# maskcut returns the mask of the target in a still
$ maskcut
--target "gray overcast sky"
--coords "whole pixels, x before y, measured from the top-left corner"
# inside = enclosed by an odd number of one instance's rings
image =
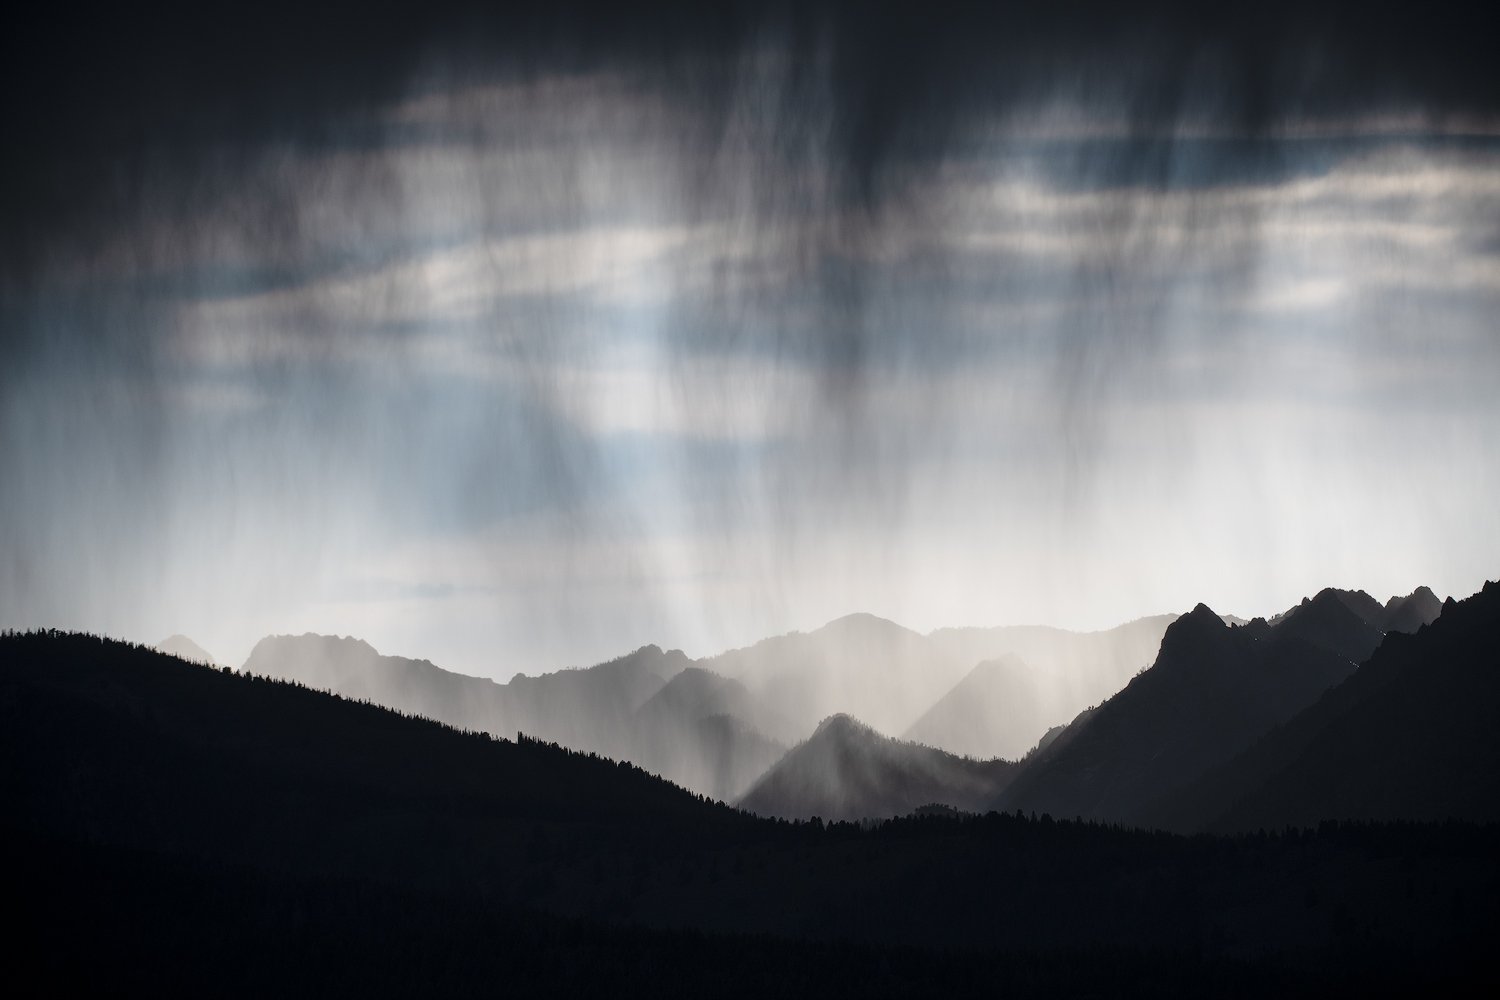
[[[263,633],[308,630],[358,634],[387,651],[497,677],[601,660],[649,641],[702,654],[863,609],[918,627],[1034,622],[1093,628],[1206,600],[1221,612],[1271,613],[1324,585],[1466,594],[1500,571],[1500,334],[1500,117],[1429,87],[1368,87],[1369,99],[1327,98],[1325,50],[1294,47],[1263,94],[1234,74],[1240,54],[1209,39],[1174,39],[1165,70],[1151,40],[1024,67],[1002,81],[901,65],[888,94],[880,58],[854,59],[836,18],[811,33],[773,21],[673,56],[518,59],[429,41],[355,102],[311,102],[316,128],[211,121],[187,141],[140,138],[114,172],[63,203],[66,226],[37,210],[3,284],[7,362],[0,386],[0,621],[94,629],[151,641],[180,630],[236,664]]]

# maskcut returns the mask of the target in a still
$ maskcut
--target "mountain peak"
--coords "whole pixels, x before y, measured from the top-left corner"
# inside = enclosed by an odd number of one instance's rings
[[[1225,630],[1229,627],[1217,613],[1204,603],[1199,602],[1193,610],[1181,616],[1169,627],[1168,631],[1188,630],[1196,632],[1216,633]]]
[[[300,635],[288,634],[274,634],[263,637],[252,650],[250,661],[257,660],[257,654],[269,653],[274,650],[285,650],[299,647],[306,649],[315,647],[324,651],[336,651],[371,656],[379,656],[378,651],[365,640],[352,636],[327,635],[311,632],[307,632]]]
[[[884,634],[917,636],[916,633],[900,624],[867,612],[855,612],[832,620],[816,631],[820,633],[846,636],[851,634],[876,635]]]
[[[1409,594],[1404,597],[1397,595],[1390,598],[1384,607],[1389,611],[1407,602],[1419,601],[1440,606],[1442,602],[1428,586],[1422,585],[1416,588]]]
[[[853,820],[903,815],[933,802],[968,811],[982,809],[1014,775],[1017,765],[1007,761],[965,759],[938,749],[888,737],[844,712],[826,717],[809,738],[792,749],[755,783],[739,804],[752,813],[790,818],[821,817],[826,820]]]
[[[1384,607],[1387,630],[1412,633],[1437,619],[1442,614],[1443,604],[1427,586],[1419,586],[1410,594],[1404,597],[1394,595]]]
[[[823,736],[838,738],[848,738],[871,735],[876,735],[873,729],[846,713],[837,713],[826,718],[818,725],[813,734],[813,739]]]

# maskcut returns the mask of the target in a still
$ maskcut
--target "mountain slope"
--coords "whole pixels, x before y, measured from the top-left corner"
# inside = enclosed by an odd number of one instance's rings
[[[625,656],[590,668],[559,671],[534,677],[518,675],[506,684],[450,672],[425,661],[382,655],[360,639],[310,635],[269,637],[258,643],[243,669],[255,675],[281,678],[465,728],[509,737],[519,732],[541,740],[630,761],[693,790],[726,801],[738,795],[785,752],[785,745],[762,735],[749,720],[763,715],[742,685],[693,666],[682,652],[648,645]]]
[[[186,636],[179,634],[175,634],[156,643],[153,648],[161,652],[192,662],[210,666],[218,665],[212,656],[194,641]]]
[[[699,667],[685,667],[635,713],[629,758],[638,764],[679,784],[728,802],[737,798],[787,751],[785,745],[763,735],[746,720],[766,717],[742,684]]]
[[[964,756],[1018,759],[1040,738],[1036,728],[1048,719],[1071,717],[1069,700],[1035,670],[1014,655],[979,663],[905,733],[903,739],[939,747]]]
[[[285,679],[458,726],[505,736],[518,732],[578,749],[619,755],[628,747],[630,723],[636,709],[690,662],[680,651],[664,652],[653,645],[591,668],[559,671],[536,677],[518,675],[506,685],[445,670],[428,661],[381,655],[364,640],[309,634],[300,636],[270,636],[258,643],[242,668],[252,674]]]
[[[1385,610],[1372,598],[1361,591],[1341,591],[1330,588],[1322,591],[1274,619],[1271,624],[1273,633],[1282,638],[1296,637],[1355,663],[1363,662],[1380,645],[1385,629]]]
[[[820,817],[826,820],[853,820],[907,815],[923,805],[942,804],[966,811],[981,810],[1005,785],[1017,766],[1005,760],[978,761],[959,757],[940,750],[889,738],[843,714],[826,719],[809,739],[795,747],[752,787],[740,802],[741,807],[760,815],[788,818]]]
[[[1168,629],[1155,664],[1028,761],[1014,783],[996,801],[1000,808],[1133,822],[1142,807],[1236,753],[1273,726],[1286,720],[1352,671],[1355,664],[1296,635],[1258,637],[1253,626],[1232,628],[1202,604]]]
[[[773,738],[787,742],[804,737],[820,720],[837,713],[850,713],[885,731],[903,731],[973,664],[964,664],[920,634],[873,615],[857,614],[840,618],[810,633],[795,633],[769,638],[749,647],[729,651],[701,661],[701,666],[741,682],[770,714],[768,720],[750,720]]]
[[[503,694],[492,680],[456,674],[438,667],[428,661],[379,654],[368,642],[351,637],[326,636],[309,633],[299,636],[284,635],[268,636],[257,643],[241,669],[247,674],[293,681],[314,689],[330,691],[350,699],[367,701],[455,726],[505,735],[509,727],[497,728]]]
[[[1157,806],[1157,821],[1178,828],[1251,829],[1314,822],[1321,818],[1437,820],[1459,818],[1492,822],[1500,820],[1500,668],[1500,584],[1489,582],[1479,594],[1448,605],[1437,619],[1411,636],[1393,631],[1365,665],[1312,706],[1183,793]]]
[[[1117,695],[1071,725],[1066,733],[1027,760],[1023,771],[997,801],[999,807],[1147,823],[1156,817],[1156,803],[1187,787],[1212,768],[1229,761],[1274,727],[1286,722],[1356,670],[1357,658],[1367,657],[1383,640],[1379,626],[1388,624],[1384,607],[1362,592],[1327,589],[1268,622],[1260,619],[1232,628],[1203,604],[1174,623],[1165,636],[1156,662]]]
[[[564,670],[536,676],[517,675],[503,687],[502,714],[506,731],[517,730],[574,748],[632,759],[633,723],[636,711],[672,678],[692,663],[680,650],[665,651],[650,644],[624,656],[589,668]]]
[[[930,642],[967,665],[980,664],[934,704],[902,736],[972,756],[1019,758],[1051,727],[1069,722],[1082,710],[1113,695],[1156,657],[1163,635],[1176,615],[1159,615],[1133,621],[1108,630],[1086,633],[1037,626],[939,629],[929,635]],[[988,665],[1011,657],[1022,661],[1024,668]],[[987,709],[980,713],[969,701],[977,698]]]
[[[81,636],[26,635],[5,638],[0,698],[8,717],[0,737],[4,792],[18,810],[8,822],[35,835],[78,836],[131,849],[174,852],[232,863],[389,878],[427,886],[508,885],[526,862],[526,839],[537,823],[587,823],[604,842],[645,833],[669,842],[675,829],[696,837],[706,825],[742,822],[735,814],[634,768],[536,743],[502,742],[264,678],[198,669],[148,649]]]
[[[1392,597],[1385,606],[1386,630],[1414,634],[1419,628],[1436,620],[1442,612],[1443,603],[1427,586],[1422,586],[1406,597]]]

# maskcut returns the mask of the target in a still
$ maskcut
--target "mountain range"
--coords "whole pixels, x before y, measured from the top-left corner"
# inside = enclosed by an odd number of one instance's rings
[[[265,992],[289,983],[310,992],[356,987],[365,993],[474,992],[501,983],[539,993],[797,994],[1094,995],[1452,992],[1495,981],[1488,950],[1500,921],[1500,828],[1457,821],[1494,819],[1499,790],[1493,667],[1500,585],[1490,585],[1409,636],[1393,632],[1345,681],[1226,765],[1217,787],[1239,788],[1212,827],[1319,820],[1312,829],[1190,837],[997,812],[967,817],[929,808],[914,817],[867,824],[762,820],[682,790],[636,767],[529,738],[495,739],[249,672],[204,669],[150,649],[84,635],[49,632],[0,635],[0,843],[18,863],[10,886],[17,960],[55,985],[185,992]],[[839,717],[787,756],[830,761],[826,748],[856,748],[877,788],[890,773],[924,775],[911,748]],[[1199,609],[1174,627],[1156,667],[1178,677],[1178,650],[1240,646],[1209,627],[1240,633]],[[734,705],[738,688],[693,674],[673,695],[705,711]],[[944,767],[984,763],[935,756]],[[994,769],[1024,775],[1025,762]]]
[[[905,731],[902,737],[970,756],[1020,758],[1053,726],[1069,722],[1077,713],[1117,692],[1132,676],[1154,661],[1164,633],[1176,615],[1155,615],[1097,632],[1075,632],[1040,626],[940,629],[930,635],[930,642],[970,668],[964,678]]]
[[[381,655],[367,643],[355,638],[309,635],[268,637],[256,645],[243,668],[249,674],[285,679],[468,729],[500,735],[519,734],[614,758],[631,760],[687,787],[719,799],[734,799],[786,749],[760,734],[744,719],[754,711],[742,686],[697,667],[679,650],[664,651],[653,645],[587,669],[564,670],[533,677],[519,674],[505,684],[443,670],[427,661]]]
[[[1408,633],[1393,629],[1364,665],[1308,708],[1174,796],[1149,808],[1143,816],[1154,825],[1180,829],[1247,830],[1311,824],[1327,816],[1358,820],[1500,820],[1500,677],[1495,650],[1500,631],[1500,584],[1488,583],[1480,593],[1462,602],[1449,600],[1435,617]],[[1425,599],[1419,616],[1399,610],[1386,623],[1409,625],[1434,609]]]
[[[850,615],[809,633],[791,633],[700,661],[650,645],[598,666],[495,681],[452,673],[426,661],[384,655],[352,636],[270,636],[258,643],[242,669],[249,674],[286,679],[474,731],[526,736],[636,764],[693,791],[763,814],[792,818],[859,819],[901,815],[928,804],[981,813],[989,808],[1193,828],[1213,820],[1183,803],[1216,800],[1207,794],[1183,799],[1184,791],[1345,681],[1389,636],[1433,621],[1443,607],[1427,587],[1382,604],[1362,592],[1328,589],[1269,619],[1224,617],[1202,605],[1180,618],[1163,614],[1092,634],[1036,627],[940,630],[925,636],[871,615]],[[192,654],[192,640],[175,636],[170,648]],[[964,658],[998,652],[965,668]]]
[[[608,663],[532,676],[518,674],[507,683],[453,673],[426,661],[382,655],[362,639],[314,635],[268,637],[257,644],[242,669],[252,674],[287,679],[464,728],[502,735],[518,733],[633,762],[717,800],[736,801],[788,750],[832,715],[849,715],[883,732],[904,733],[904,739],[964,756],[994,758],[998,747],[1018,756],[1052,726],[1069,721],[1093,692],[1107,693],[1149,661],[1172,615],[1143,619],[1105,632],[1077,633],[1041,628],[941,630],[926,636],[872,615],[850,615],[809,633],[790,633],[699,661],[649,645]],[[1006,656],[1015,676],[964,660],[966,656]],[[1016,650],[1024,652],[1039,668],[1020,663]]]
[[[1168,627],[1155,663],[1094,710],[1083,715],[1027,760],[1018,776],[992,803],[995,808],[1139,823],[1147,821],[1151,804],[1180,790],[1211,769],[1230,760],[1270,730],[1287,722],[1353,673],[1381,645],[1392,620],[1384,607],[1363,593],[1327,589],[1269,621],[1258,619],[1233,627],[1202,603]],[[1398,611],[1401,625],[1441,610],[1420,591],[1389,606]]]

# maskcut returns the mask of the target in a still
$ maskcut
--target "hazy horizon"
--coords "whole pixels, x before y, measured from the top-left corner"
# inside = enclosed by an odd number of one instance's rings
[[[870,615],[924,636],[948,630],[1015,628],[1042,628],[1082,634],[1106,632],[1144,619],[1183,614],[1199,603],[1208,604],[1219,616],[1246,619],[1274,617],[1326,588],[1316,587],[1273,608],[1246,613],[1214,607],[1210,601],[1197,601],[1180,609],[1147,613],[1102,624],[1067,625],[1044,621],[959,622],[920,627],[866,611],[850,611],[819,622],[756,635],[724,646],[695,649],[659,640],[648,640],[633,646],[609,650],[592,659],[563,663],[534,665],[527,669],[506,670],[506,666],[478,658],[479,669],[466,668],[419,650],[389,649],[367,635],[314,628],[281,630],[273,629],[257,633],[237,655],[228,655],[182,628],[156,636],[104,633],[107,637],[154,646],[170,638],[184,637],[205,650],[219,664],[239,668],[262,638],[277,636],[299,636],[308,634],[365,641],[381,655],[431,661],[434,665],[456,673],[506,682],[518,673],[533,677],[559,670],[589,668],[619,658],[645,646],[655,646],[667,651],[679,650],[693,661],[709,660],[722,654],[748,648],[766,639],[813,632],[846,618]],[[18,624],[6,623],[0,627],[20,630],[69,627],[41,622]],[[1425,583],[1389,594],[1367,593],[1381,603],[1391,598],[1407,596]],[[1432,588],[1439,601],[1468,595],[1448,594]],[[1329,585],[1335,589],[1357,591],[1365,588]]]

